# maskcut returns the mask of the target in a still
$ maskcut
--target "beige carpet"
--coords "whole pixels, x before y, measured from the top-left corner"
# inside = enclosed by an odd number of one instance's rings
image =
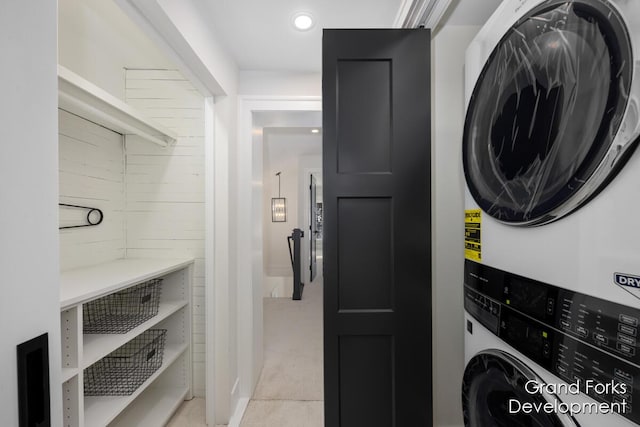
[[[264,337],[265,349],[264,366],[253,397],[248,406],[240,427],[320,427],[324,426],[323,385],[322,279],[317,277],[314,282],[305,287],[301,301],[294,301],[288,298],[269,298],[264,300]]]
[[[263,370],[253,397],[256,400],[299,400],[318,401],[323,400],[322,291],[321,284],[313,283],[305,288],[302,300],[296,301],[286,298],[269,298],[264,300],[264,319],[265,353]]]
[[[241,427],[324,427],[323,382],[322,278],[318,277],[315,281],[305,287],[302,301],[294,301],[289,298],[268,298],[264,300],[264,366],[253,397],[248,405],[241,423]],[[194,399],[183,404],[169,423],[168,427],[205,427],[204,399]]]
[[[324,412],[323,402],[319,401],[275,400],[251,400],[241,423],[241,427],[324,427]]]

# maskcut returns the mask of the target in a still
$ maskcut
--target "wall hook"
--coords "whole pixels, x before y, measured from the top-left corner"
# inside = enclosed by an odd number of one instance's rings
[[[95,226],[99,224],[103,221],[103,211],[97,208],[76,205],[66,204],[59,203],[59,206],[76,209],[83,209],[88,210],[86,218],[87,224],[69,226],[59,227],[59,229],[65,229]]]

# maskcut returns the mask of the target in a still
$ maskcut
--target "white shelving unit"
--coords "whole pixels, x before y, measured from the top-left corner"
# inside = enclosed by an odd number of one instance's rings
[[[100,427],[109,425],[126,426],[163,426],[183,400],[191,398],[191,287],[193,271],[193,260],[123,259],[95,266],[62,272],[61,277],[62,379],[64,427]],[[83,396],[83,370],[150,328],[167,329],[162,366],[135,391],[130,396]],[[158,314],[125,334],[82,334],[82,304],[155,278],[163,278]]]
[[[62,66],[58,64],[58,106],[62,109],[125,135],[137,135],[151,142],[164,146],[176,142],[176,135],[171,131],[145,117],[141,112],[76,74]]]

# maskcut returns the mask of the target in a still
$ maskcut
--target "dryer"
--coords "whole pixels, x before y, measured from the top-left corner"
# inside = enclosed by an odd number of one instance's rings
[[[465,94],[467,105],[462,154],[465,177],[465,315],[485,339],[479,341],[467,330],[465,341],[465,361],[480,360],[484,351],[494,351],[515,358],[543,379],[568,383],[583,375],[616,381],[615,372],[633,376],[629,404],[640,386],[637,334],[640,304],[640,150],[636,150],[640,129],[640,0],[505,0],[472,42],[465,57]],[[508,339],[510,325],[525,334],[543,330],[549,337],[549,360],[532,357],[524,342]],[[625,415],[607,415],[605,423],[593,417],[576,417],[581,425],[626,425],[631,421],[640,424],[640,399]],[[469,303],[475,297],[501,310],[497,318],[492,318]],[[570,401],[594,401],[583,392],[563,397]],[[563,347],[568,366],[558,368],[559,349]],[[607,370],[598,371],[600,362]]]
[[[640,150],[635,150],[640,132],[640,0],[505,0],[468,48],[465,66],[467,108],[462,153],[466,181],[465,206],[467,217],[466,257],[501,269],[625,304],[638,304],[639,286],[624,286],[630,278],[640,276],[640,184]],[[614,277],[615,272],[627,278]]]

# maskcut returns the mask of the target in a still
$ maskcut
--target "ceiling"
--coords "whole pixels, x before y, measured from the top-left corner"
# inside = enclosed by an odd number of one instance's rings
[[[322,28],[392,28],[404,2],[400,0],[235,0],[224,1],[219,0],[200,3],[204,6],[203,12],[209,15],[213,30],[235,59],[240,70],[279,70],[313,72],[321,72],[321,60]],[[447,24],[456,25],[482,25],[502,0],[452,0],[450,7],[444,18]],[[309,12],[316,18],[316,24],[311,30],[303,32],[296,30],[292,24],[292,16],[300,11]]]
[[[210,1],[206,3],[214,31],[235,59],[240,70],[277,70],[319,72],[321,67],[321,52],[322,28],[378,28],[391,27],[403,1],[401,0],[230,0],[228,1]],[[317,24],[310,30],[302,32],[295,29],[291,22],[294,14],[302,11],[309,12],[316,18]]]
[[[306,127],[268,127],[264,129],[264,144],[265,150],[264,155],[266,160],[267,166],[271,165],[275,161],[280,161],[286,159],[296,159],[301,156],[322,155],[322,133],[314,134],[310,132],[312,128]]]
[[[257,128],[288,128],[292,129],[307,128],[318,128],[322,126],[322,113],[319,111],[286,111],[281,110],[277,111],[261,111],[253,112],[253,118],[252,123]]]

